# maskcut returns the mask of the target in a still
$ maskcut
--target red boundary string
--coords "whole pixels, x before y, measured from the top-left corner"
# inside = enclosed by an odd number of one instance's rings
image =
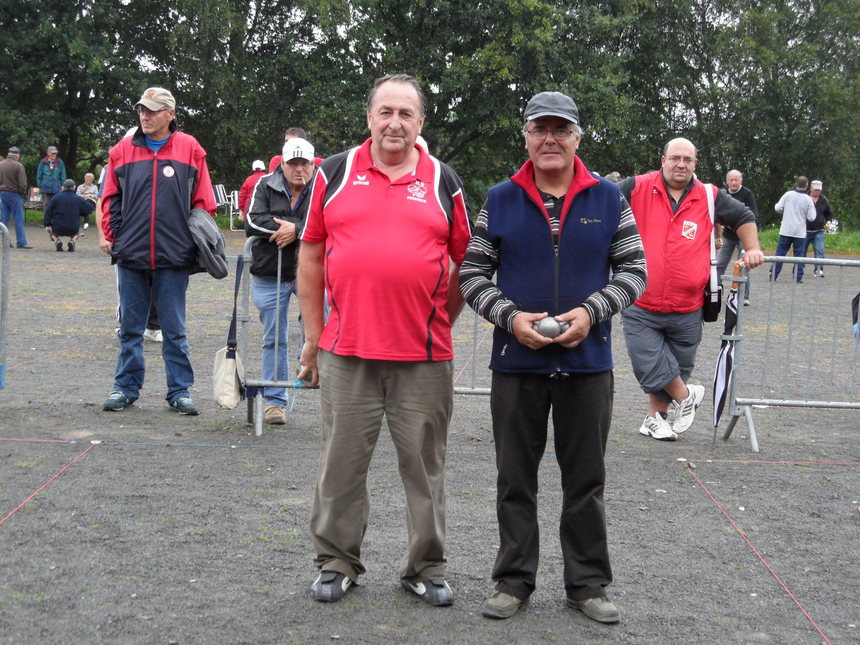
[[[491,326],[490,328],[486,330],[482,337],[480,338],[478,342],[472,350],[467,359],[453,380],[453,384],[457,385],[456,384],[466,369],[472,361],[474,359],[476,351],[480,347],[487,336],[494,327]]]
[[[763,465],[797,465],[820,466],[860,466],[860,462],[835,462],[813,461],[768,460],[758,460],[742,459],[738,460],[718,459],[708,459],[708,463],[729,463],[740,464]]]
[[[687,462],[684,466],[732,526],[739,535],[756,555],[775,579],[821,636],[828,645],[833,645],[822,630],[788,588],[779,576],[769,564],[729,514],[717,500],[704,483],[693,470]]]
[[[89,447],[55,474],[38,489],[33,493],[17,507],[0,520],[0,526],[8,519],[29,502],[37,495],[61,475],[65,471],[79,460],[91,450],[94,448],[95,444],[90,444]]]

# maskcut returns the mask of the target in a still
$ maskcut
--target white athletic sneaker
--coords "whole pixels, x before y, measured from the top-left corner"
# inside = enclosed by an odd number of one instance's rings
[[[647,416],[638,431],[645,436],[650,436],[656,439],[664,441],[673,441],[677,440],[677,435],[673,430],[667,420],[662,418],[658,412],[656,417]]]
[[[695,416],[696,410],[701,404],[704,398],[705,392],[704,386],[693,384],[687,384],[688,396],[684,400],[679,403],[674,401],[670,404],[668,411],[668,421],[673,431],[678,434],[685,432],[693,423]]]
[[[158,330],[146,329],[143,335],[144,340],[148,340],[154,342],[163,342],[163,337],[162,332],[159,328]]]

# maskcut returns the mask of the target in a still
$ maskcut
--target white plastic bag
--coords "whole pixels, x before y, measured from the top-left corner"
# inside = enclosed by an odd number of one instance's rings
[[[244,397],[244,366],[235,349],[231,351],[227,346],[216,352],[214,363],[213,376],[213,396],[217,406],[228,409],[235,409]]]

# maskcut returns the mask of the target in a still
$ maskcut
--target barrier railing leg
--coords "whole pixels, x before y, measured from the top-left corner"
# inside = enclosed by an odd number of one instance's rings
[[[255,435],[258,437],[262,435],[264,404],[262,391],[260,390],[254,398],[254,423]]]
[[[738,420],[740,418],[739,415],[733,415],[727,428],[723,436],[723,440],[725,441],[729,439]]]
[[[747,422],[751,446],[752,451],[758,453],[759,451],[755,429],[752,417],[751,406],[744,406],[743,408],[744,416]]]
[[[743,416],[746,421],[750,438],[751,448],[753,452],[759,452],[759,448],[752,416],[751,406],[747,405],[739,406],[738,410],[742,412]],[[723,440],[728,440],[731,435],[736,424],[740,417],[740,415],[733,415],[731,420],[723,436]]]

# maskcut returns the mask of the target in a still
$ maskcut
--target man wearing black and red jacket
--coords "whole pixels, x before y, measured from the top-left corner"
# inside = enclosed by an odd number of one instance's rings
[[[187,223],[189,211],[196,206],[214,215],[216,206],[204,150],[193,136],[178,131],[175,121],[175,99],[167,89],[148,88],[136,105],[141,126],[132,136],[124,138],[111,150],[102,202],[102,226],[106,240],[111,243],[112,261],[117,265],[120,290],[121,327],[119,333],[120,346],[114,386],[103,406],[104,410],[122,410],[137,399],[144,380],[143,336],[152,298],[158,311],[163,335],[163,355],[167,381],[167,401],[179,414],[194,415],[199,413],[190,395],[194,378],[186,336],[185,305],[189,274],[197,263],[196,247]]]

